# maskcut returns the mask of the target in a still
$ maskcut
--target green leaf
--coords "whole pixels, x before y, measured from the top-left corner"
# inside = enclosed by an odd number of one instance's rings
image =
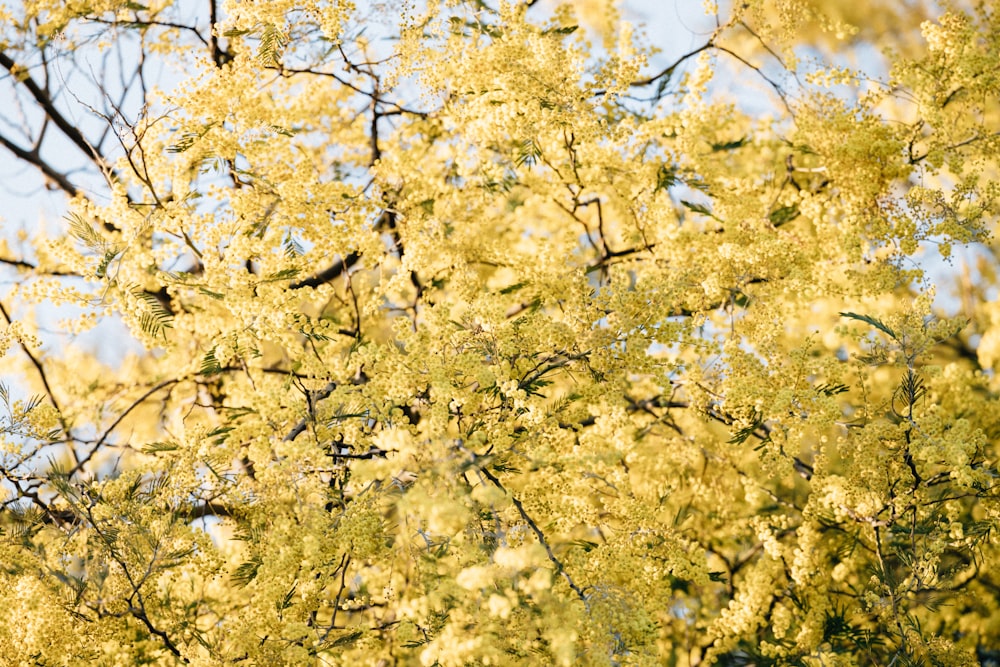
[[[598,547],[600,545],[595,542],[583,539],[579,539],[573,541],[569,543],[569,546],[574,546],[580,548],[585,552],[589,552]]]
[[[305,254],[305,250],[299,241],[289,232],[283,242],[283,248],[286,257],[290,259],[303,256]]]
[[[662,190],[666,190],[679,182],[676,172],[673,167],[664,164],[659,167],[657,174],[657,184],[653,194]]]
[[[544,30],[541,34],[544,35],[556,34],[561,35],[566,35],[571,34],[578,30],[579,26],[577,25],[573,25],[569,26],[565,26],[556,28],[552,28]]]
[[[214,121],[205,125],[197,131],[190,131],[182,133],[177,141],[165,149],[170,153],[181,153],[186,151],[192,147],[197,141],[205,136],[216,124]]]
[[[711,149],[715,152],[731,150],[744,146],[748,141],[747,137],[742,137],[742,138],[732,141],[720,143],[715,143],[711,144]]]
[[[779,227],[793,220],[799,216],[800,212],[797,205],[792,205],[790,206],[782,207],[772,211],[769,215],[769,220],[775,227]]]
[[[87,222],[81,217],[75,213],[71,213],[66,216],[70,224],[70,234],[91,250],[97,252],[104,252],[108,246],[108,241],[101,235]]]
[[[825,384],[818,386],[815,388],[817,392],[829,397],[846,392],[849,390],[848,386],[843,384],[837,383],[839,384]]]
[[[745,443],[764,423],[764,415],[755,409],[748,425],[736,431],[732,436],[728,442],[737,445]]]
[[[490,466],[495,472],[504,473],[511,473],[516,474],[520,472],[520,469],[508,462],[500,461],[496,461]]]
[[[872,354],[864,355],[858,355],[857,359],[864,364],[871,366],[875,366],[887,363],[888,359],[885,350],[875,350]]]
[[[908,369],[894,393],[892,408],[895,413],[895,402],[898,401],[911,409],[926,392],[923,379],[911,369]],[[902,413],[896,412],[900,417],[904,416]]]
[[[219,427],[205,434],[205,438],[216,438],[213,444],[220,445],[224,443],[227,435],[235,429],[235,427],[229,426],[222,426],[224,427]]]
[[[173,317],[156,296],[145,290],[140,285],[132,285],[127,290],[143,307],[139,319],[140,329],[149,336],[155,338],[161,337],[166,339],[165,329],[172,328]]]
[[[203,357],[199,373],[202,375],[211,375],[219,373],[222,371],[221,366],[215,355],[216,348],[212,347]]]
[[[479,22],[473,25],[478,31],[489,36],[494,39],[498,39],[503,36],[503,29],[498,26]]]
[[[681,200],[681,204],[690,210],[694,212],[702,214],[710,217],[714,217],[711,211],[707,206],[693,202],[685,200]]]
[[[263,28],[256,56],[258,61],[265,66],[272,66],[277,67],[280,63],[280,59],[287,43],[287,37],[283,31],[273,24],[267,23]]]
[[[214,299],[220,300],[224,299],[224,295],[220,293],[209,290],[206,288],[198,287],[199,292]]]
[[[522,281],[505,287],[500,290],[500,294],[510,294],[521,289],[528,284],[527,281]]]
[[[201,136],[201,133],[188,132],[181,135],[178,141],[166,148],[167,153],[179,154],[186,151],[192,147]]]
[[[365,634],[360,630],[355,630],[339,637],[335,640],[329,643],[328,646],[332,648],[333,647],[346,646],[354,643]]]
[[[302,271],[298,268],[286,268],[268,275],[262,282],[265,283],[291,279],[298,275]]]
[[[529,138],[520,142],[518,150],[518,155],[514,162],[518,166],[526,165],[530,167],[536,164],[542,153],[540,147],[533,138]]]
[[[22,507],[14,505],[10,507],[7,516],[10,523],[6,527],[5,542],[27,544],[44,525],[46,517],[42,510],[34,506]]]
[[[295,582],[287,593],[275,605],[280,617],[281,612],[291,607],[293,598],[297,589],[297,582]]]
[[[851,312],[840,312],[839,314],[843,317],[863,322],[868,324],[883,332],[895,340],[899,340],[897,334],[890,327],[880,320],[876,318]]]
[[[106,277],[108,267],[114,260],[119,255],[119,251],[116,249],[111,249],[106,251],[101,261],[95,271],[95,277],[102,278]]]
[[[195,546],[191,546],[173,550],[161,555],[159,564],[160,568],[167,568],[174,567],[181,564],[189,556],[196,552]]]
[[[321,341],[329,341],[333,340],[333,337],[323,334],[312,331],[307,331],[303,328],[299,328],[298,332],[310,340]]]
[[[272,131],[282,136],[291,137],[295,136],[295,131],[274,124],[270,124],[266,126]]]
[[[243,563],[236,568],[230,578],[233,583],[238,586],[244,587],[250,583],[256,577],[262,562],[258,557]]]
[[[44,399],[44,397],[42,394],[31,396],[28,400],[24,405],[23,410],[23,414],[27,414],[36,408]]]
[[[160,452],[175,451],[179,449],[179,445],[177,443],[165,442],[151,442],[153,443],[148,443],[142,447],[142,452],[152,454]]]

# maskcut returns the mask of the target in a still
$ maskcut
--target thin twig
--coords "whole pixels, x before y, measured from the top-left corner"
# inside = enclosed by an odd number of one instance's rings
[[[130,413],[156,392],[166,387],[170,386],[179,382],[179,379],[169,379],[161,382],[151,388],[136,400],[118,416],[112,424],[105,430],[89,452],[83,459],[79,460],[72,470],[67,474],[67,478],[79,472],[82,468],[96,453],[107,440],[113,432]]]
[[[562,563],[554,553],[546,537],[538,525],[525,509],[521,501],[504,487],[498,478],[483,466],[477,469],[501,491],[510,497],[513,504],[522,518],[530,527],[545,550],[549,561],[555,566],[557,574],[561,575],[579,598],[589,609],[589,598],[575,582]]]

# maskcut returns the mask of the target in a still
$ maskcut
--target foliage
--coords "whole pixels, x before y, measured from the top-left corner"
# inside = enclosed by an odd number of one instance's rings
[[[1000,310],[995,300],[1000,256],[991,235],[998,210],[1000,18],[992,4],[750,0],[719,10],[702,44],[669,62],[608,3],[382,3],[377,6],[334,0],[187,3],[29,0],[1,10],[4,84],[25,115],[0,127],[2,146],[66,199],[66,220],[8,236],[0,251],[5,270],[3,387],[0,536],[0,656],[13,665],[628,665],[974,665],[1000,643],[997,442],[1000,432]],[[949,304],[930,276],[957,279],[959,300]],[[973,247],[950,271],[954,247]],[[860,53],[864,71],[841,67]]]

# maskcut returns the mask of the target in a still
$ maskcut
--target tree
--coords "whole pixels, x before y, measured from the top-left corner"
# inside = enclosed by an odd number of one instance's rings
[[[995,658],[1000,641],[997,462],[1000,317],[995,302],[1000,255],[991,235],[998,209],[1000,19],[992,6],[761,0],[708,10],[716,25],[688,52],[668,61],[611,6],[465,2],[368,6],[346,2],[27,2],[0,15],[6,94],[24,114],[0,127],[2,147],[64,198],[66,216],[5,240],[3,435],[0,652],[13,665],[478,665],[482,664],[968,665]],[[951,307],[930,276],[956,278],[960,305]],[[113,355],[89,348],[83,333],[96,325]]]

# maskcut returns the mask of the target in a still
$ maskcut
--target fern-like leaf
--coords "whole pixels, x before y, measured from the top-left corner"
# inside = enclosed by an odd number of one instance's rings
[[[232,582],[238,586],[243,587],[247,586],[256,577],[262,562],[259,558],[255,558],[243,563],[236,568],[230,578]]]
[[[143,311],[140,315],[139,320],[140,329],[151,338],[166,338],[165,329],[172,328],[172,316],[157,298],[137,285],[132,285],[128,291],[137,301],[143,304]]]
[[[211,375],[219,373],[222,371],[221,365],[215,355],[216,348],[212,347],[203,357],[199,373],[202,375]]]
[[[161,452],[175,451],[179,449],[179,444],[168,442],[151,442],[153,443],[148,443],[141,448],[144,453],[153,454]]]
[[[710,209],[705,205],[685,200],[681,200],[681,204],[686,208],[694,212],[714,218],[714,216]]]
[[[257,53],[257,59],[262,65],[277,67],[280,63],[280,59],[284,49],[287,44],[287,37],[282,30],[273,24],[269,23],[264,26],[261,36]]]
[[[886,324],[880,320],[871,316],[859,314],[851,312],[840,312],[839,314],[843,317],[863,322],[868,324],[883,332],[891,338],[898,341],[898,337],[895,331],[893,330]]]
[[[533,166],[541,156],[541,148],[532,137],[522,141],[519,145],[518,156],[515,161],[516,166],[526,165],[529,167]]]
[[[292,279],[300,273],[300,269],[292,267],[286,268],[270,274],[260,281],[266,283]]]
[[[290,233],[285,238],[283,242],[283,248],[285,256],[290,259],[303,256],[305,254],[305,250],[299,241]]]
[[[70,224],[70,234],[91,250],[97,252],[104,252],[108,244],[107,240],[102,236],[87,222],[83,218],[76,214],[72,213],[66,216]]]
[[[738,445],[746,442],[760,427],[764,425],[764,414],[755,410],[748,425],[734,432],[728,443]]]
[[[815,390],[820,393],[828,397],[847,392],[849,390],[848,386],[840,383],[834,384],[826,383],[816,387]]]

